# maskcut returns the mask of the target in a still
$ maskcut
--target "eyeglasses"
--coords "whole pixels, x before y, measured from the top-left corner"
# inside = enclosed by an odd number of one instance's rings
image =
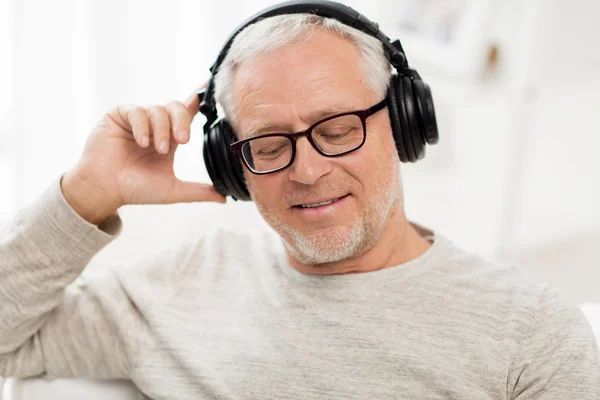
[[[338,157],[359,149],[364,144],[366,137],[366,118],[385,108],[387,99],[385,99],[370,108],[363,110],[346,112],[330,116],[315,123],[305,131],[291,134],[275,133],[253,137],[235,142],[230,145],[231,150],[240,156],[247,168],[254,174],[263,175],[279,171],[288,167],[293,163],[296,153],[296,141],[301,137],[306,136],[314,149],[320,154],[327,157]]]

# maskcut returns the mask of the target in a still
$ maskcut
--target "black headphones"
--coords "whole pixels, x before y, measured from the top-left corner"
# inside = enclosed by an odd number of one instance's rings
[[[251,200],[244,177],[242,163],[237,155],[230,150],[230,144],[237,140],[229,123],[224,119],[218,119],[216,104],[214,97],[214,78],[237,34],[247,26],[261,19],[283,14],[308,13],[337,20],[349,26],[373,36],[381,41],[392,65],[398,73],[392,75],[388,90],[387,104],[393,135],[401,162],[415,162],[425,156],[425,144],[436,144],[439,138],[431,89],[420,77],[416,70],[410,69],[405,54],[399,41],[390,42],[389,38],[379,30],[378,25],[351,8],[342,4],[330,1],[288,1],[267,8],[246,20],[230,36],[210,70],[211,76],[205,89],[198,94],[200,101],[200,111],[207,119],[204,128],[204,139],[203,154],[206,167],[213,184],[218,192],[225,196],[229,195],[236,200]]]

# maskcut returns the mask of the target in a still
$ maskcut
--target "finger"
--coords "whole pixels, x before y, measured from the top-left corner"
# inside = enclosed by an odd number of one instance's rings
[[[162,154],[166,154],[169,152],[170,134],[170,123],[167,110],[161,106],[151,106],[148,110],[148,114],[150,123],[150,127],[153,137],[155,149]]]
[[[125,104],[117,107],[116,113],[120,121],[116,121],[122,128],[132,133],[136,142],[141,146],[146,148],[149,144],[149,129],[148,116],[143,108],[139,106],[131,104]]]
[[[190,125],[192,121],[192,117],[188,113],[183,103],[179,102],[172,102],[167,104],[166,108],[168,112],[170,122],[171,132],[176,141],[180,143],[185,143],[189,140],[190,130]]]
[[[224,204],[226,203],[226,198],[218,192],[212,185],[200,183],[177,180],[176,183],[170,193],[170,195],[166,202],[167,203],[194,202],[216,202]]]
[[[207,82],[206,82],[191,94],[184,103],[188,113],[192,118],[196,115],[199,111],[200,100],[197,93],[207,87]]]

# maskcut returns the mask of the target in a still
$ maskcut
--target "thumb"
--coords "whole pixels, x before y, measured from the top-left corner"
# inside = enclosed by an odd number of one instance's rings
[[[213,185],[186,181],[177,180],[171,192],[167,203],[193,202],[216,202],[226,204],[226,199],[224,196],[217,192]]]

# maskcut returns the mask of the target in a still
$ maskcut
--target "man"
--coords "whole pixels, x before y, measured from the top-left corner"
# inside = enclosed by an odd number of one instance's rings
[[[384,103],[391,70],[379,41],[346,25],[312,15],[299,14],[267,18],[239,34],[216,78],[216,92],[240,141],[252,138],[252,145],[240,150],[245,167],[244,175],[254,203],[281,240],[265,235],[243,235],[222,231],[143,257],[133,265],[81,274],[89,259],[118,235],[121,225],[117,210],[121,205],[226,200],[210,186],[178,181],[172,170],[175,147],[188,141],[190,123],[200,104],[194,95],[184,104],[177,102],[146,108],[126,104],[109,112],[90,136],[79,163],[48,188],[38,201],[16,217],[0,241],[0,376],[24,376],[118,378],[131,379],[147,397],[182,399],[212,398],[483,399],[600,399],[600,358],[591,330],[580,310],[565,301],[556,289],[514,268],[497,265],[455,247],[447,238],[411,223],[404,214],[398,156]],[[364,146],[348,147],[356,127],[346,119],[328,126],[318,122],[344,112],[368,110]],[[304,131],[313,126],[311,137],[298,135],[294,154],[286,140],[263,135]],[[350,150],[338,157],[325,156],[342,150]]]

